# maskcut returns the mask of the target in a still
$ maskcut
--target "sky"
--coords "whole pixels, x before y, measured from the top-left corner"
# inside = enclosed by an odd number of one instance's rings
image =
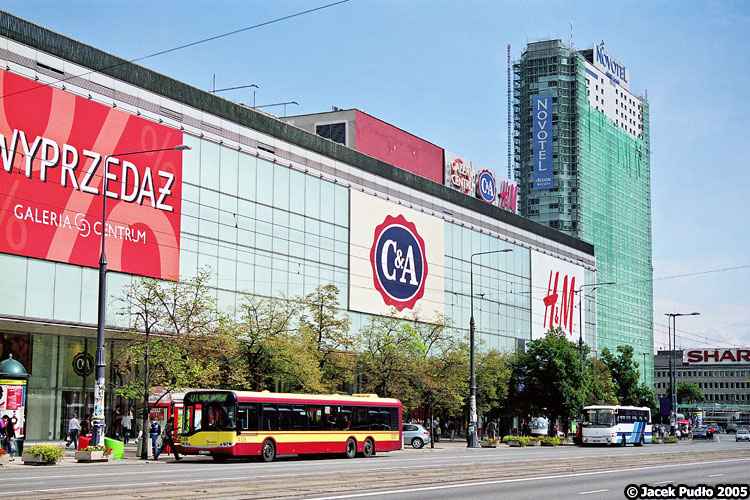
[[[224,98],[256,106],[296,101],[285,108],[288,115],[357,108],[507,177],[507,45],[511,44],[511,58],[518,59],[528,42],[557,37],[581,50],[604,40],[607,52],[630,70],[631,92],[647,97],[650,106],[654,289],[654,348],[667,348],[667,313],[700,312],[700,316],[677,317],[677,347],[750,347],[750,166],[747,157],[750,110],[745,73],[750,64],[750,1],[633,1],[606,3],[598,1],[544,1],[350,0],[332,5],[337,0],[165,1],[5,0],[2,10],[204,90],[255,84],[259,87],[221,93]],[[284,106],[271,106],[263,110],[282,116]],[[243,31],[199,44],[195,42],[239,30]],[[148,58],[153,54],[190,44],[184,48]]]

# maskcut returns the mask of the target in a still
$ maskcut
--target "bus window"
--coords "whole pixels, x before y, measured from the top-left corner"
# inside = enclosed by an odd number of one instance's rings
[[[278,414],[277,410],[275,406],[267,405],[263,405],[262,413],[263,425],[263,431],[270,431],[279,430],[278,421]]]
[[[351,426],[352,416],[352,407],[349,406],[345,407],[339,407],[338,417],[336,421],[336,430],[349,430]]]
[[[308,426],[309,430],[323,430],[324,428],[325,421],[323,413],[323,407],[319,406],[307,405],[307,416]]]
[[[258,429],[258,404],[251,404],[245,403],[239,405],[238,412],[238,430],[257,431]]]
[[[283,431],[290,431],[293,429],[292,420],[292,410],[291,405],[281,404],[277,406],[278,416],[278,430]]]
[[[304,406],[293,406],[291,413],[291,430],[301,431],[303,430],[307,430],[307,414],[305,410]]]
[[[202,410],[202,404],[191,404],[189,405],[185,405],[183,409],[183,417],[182,434],[189,434],[201,430]]]

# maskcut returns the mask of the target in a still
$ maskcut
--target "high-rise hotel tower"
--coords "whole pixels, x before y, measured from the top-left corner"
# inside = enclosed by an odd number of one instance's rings
[[[597,333],[586,331],[585,340],[598,356],[605,347],[614,350],[619,345],[633,345],[638,363],[645,363],[646,383],[652,383],[653,313],[649,110],[646,98],[631,94],[629,69],[604,51],[604,42],[585,50],[572,50],[557,39],[528,43],[520,59],[514,63],[514,122],[515,174],[518,183],[521,215],[579,238],[594,245],[597,264],[597,283],[616,282],[612,285],[576,285],[578,300],[582,297],[588,318],[596,307]]]

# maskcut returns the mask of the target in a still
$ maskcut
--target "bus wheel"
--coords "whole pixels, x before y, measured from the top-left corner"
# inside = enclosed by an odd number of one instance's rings
[[[357,446],[356,442],[353,438],[349,438],[347,442],[346,443],[346,449],[345,454],[346,458],[354,458],[356,455],[357,450]]]
[[[364,444],[363,450],[363,454],[365,458],[369,458],[375,454],[375,447],[374,443],[371,439],[367,438]]]
[[[275,459],[276,452],[274,443],[269,439],[268,439],[263,442],[262,449],[262,460],[265,462],[271,462]]]

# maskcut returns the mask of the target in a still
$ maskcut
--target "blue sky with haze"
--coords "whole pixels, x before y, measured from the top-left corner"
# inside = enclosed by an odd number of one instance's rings
[[[215,74],[217,89],[255,83],[260,88],[223,93],[225,98],[258,105],[290,101],[300,104],[287,107],[287,115],[328,111],[332,107],[357,108],[504,175],[507,171],[507,99],[506,46],[510,43],[514,60],[519,57],[527,42],[553,37],[570,42],[572,20],[574,47],[582,49],[604,40],[607,52],[630,69],[632,93],[649,96],[651,116],[655,347],[666,346],[666,312],[700,312],[701,316],[678,319],[678,346],[750,346],[750,239],[748,235],[750,180],[748,153],[750,122],[746,74],[750,65],[750,3],[743,1],[690,2],[668,1],[631,2],[479,1],[352,1],[170,53],[141,60],[139,64],[202,89],[210,89]],[[182,2],[5,0],[2,9],[70,37],[129,60],[325,5],[328,1],[186,1]],[[280,115],[282,107],[266,109]]]

